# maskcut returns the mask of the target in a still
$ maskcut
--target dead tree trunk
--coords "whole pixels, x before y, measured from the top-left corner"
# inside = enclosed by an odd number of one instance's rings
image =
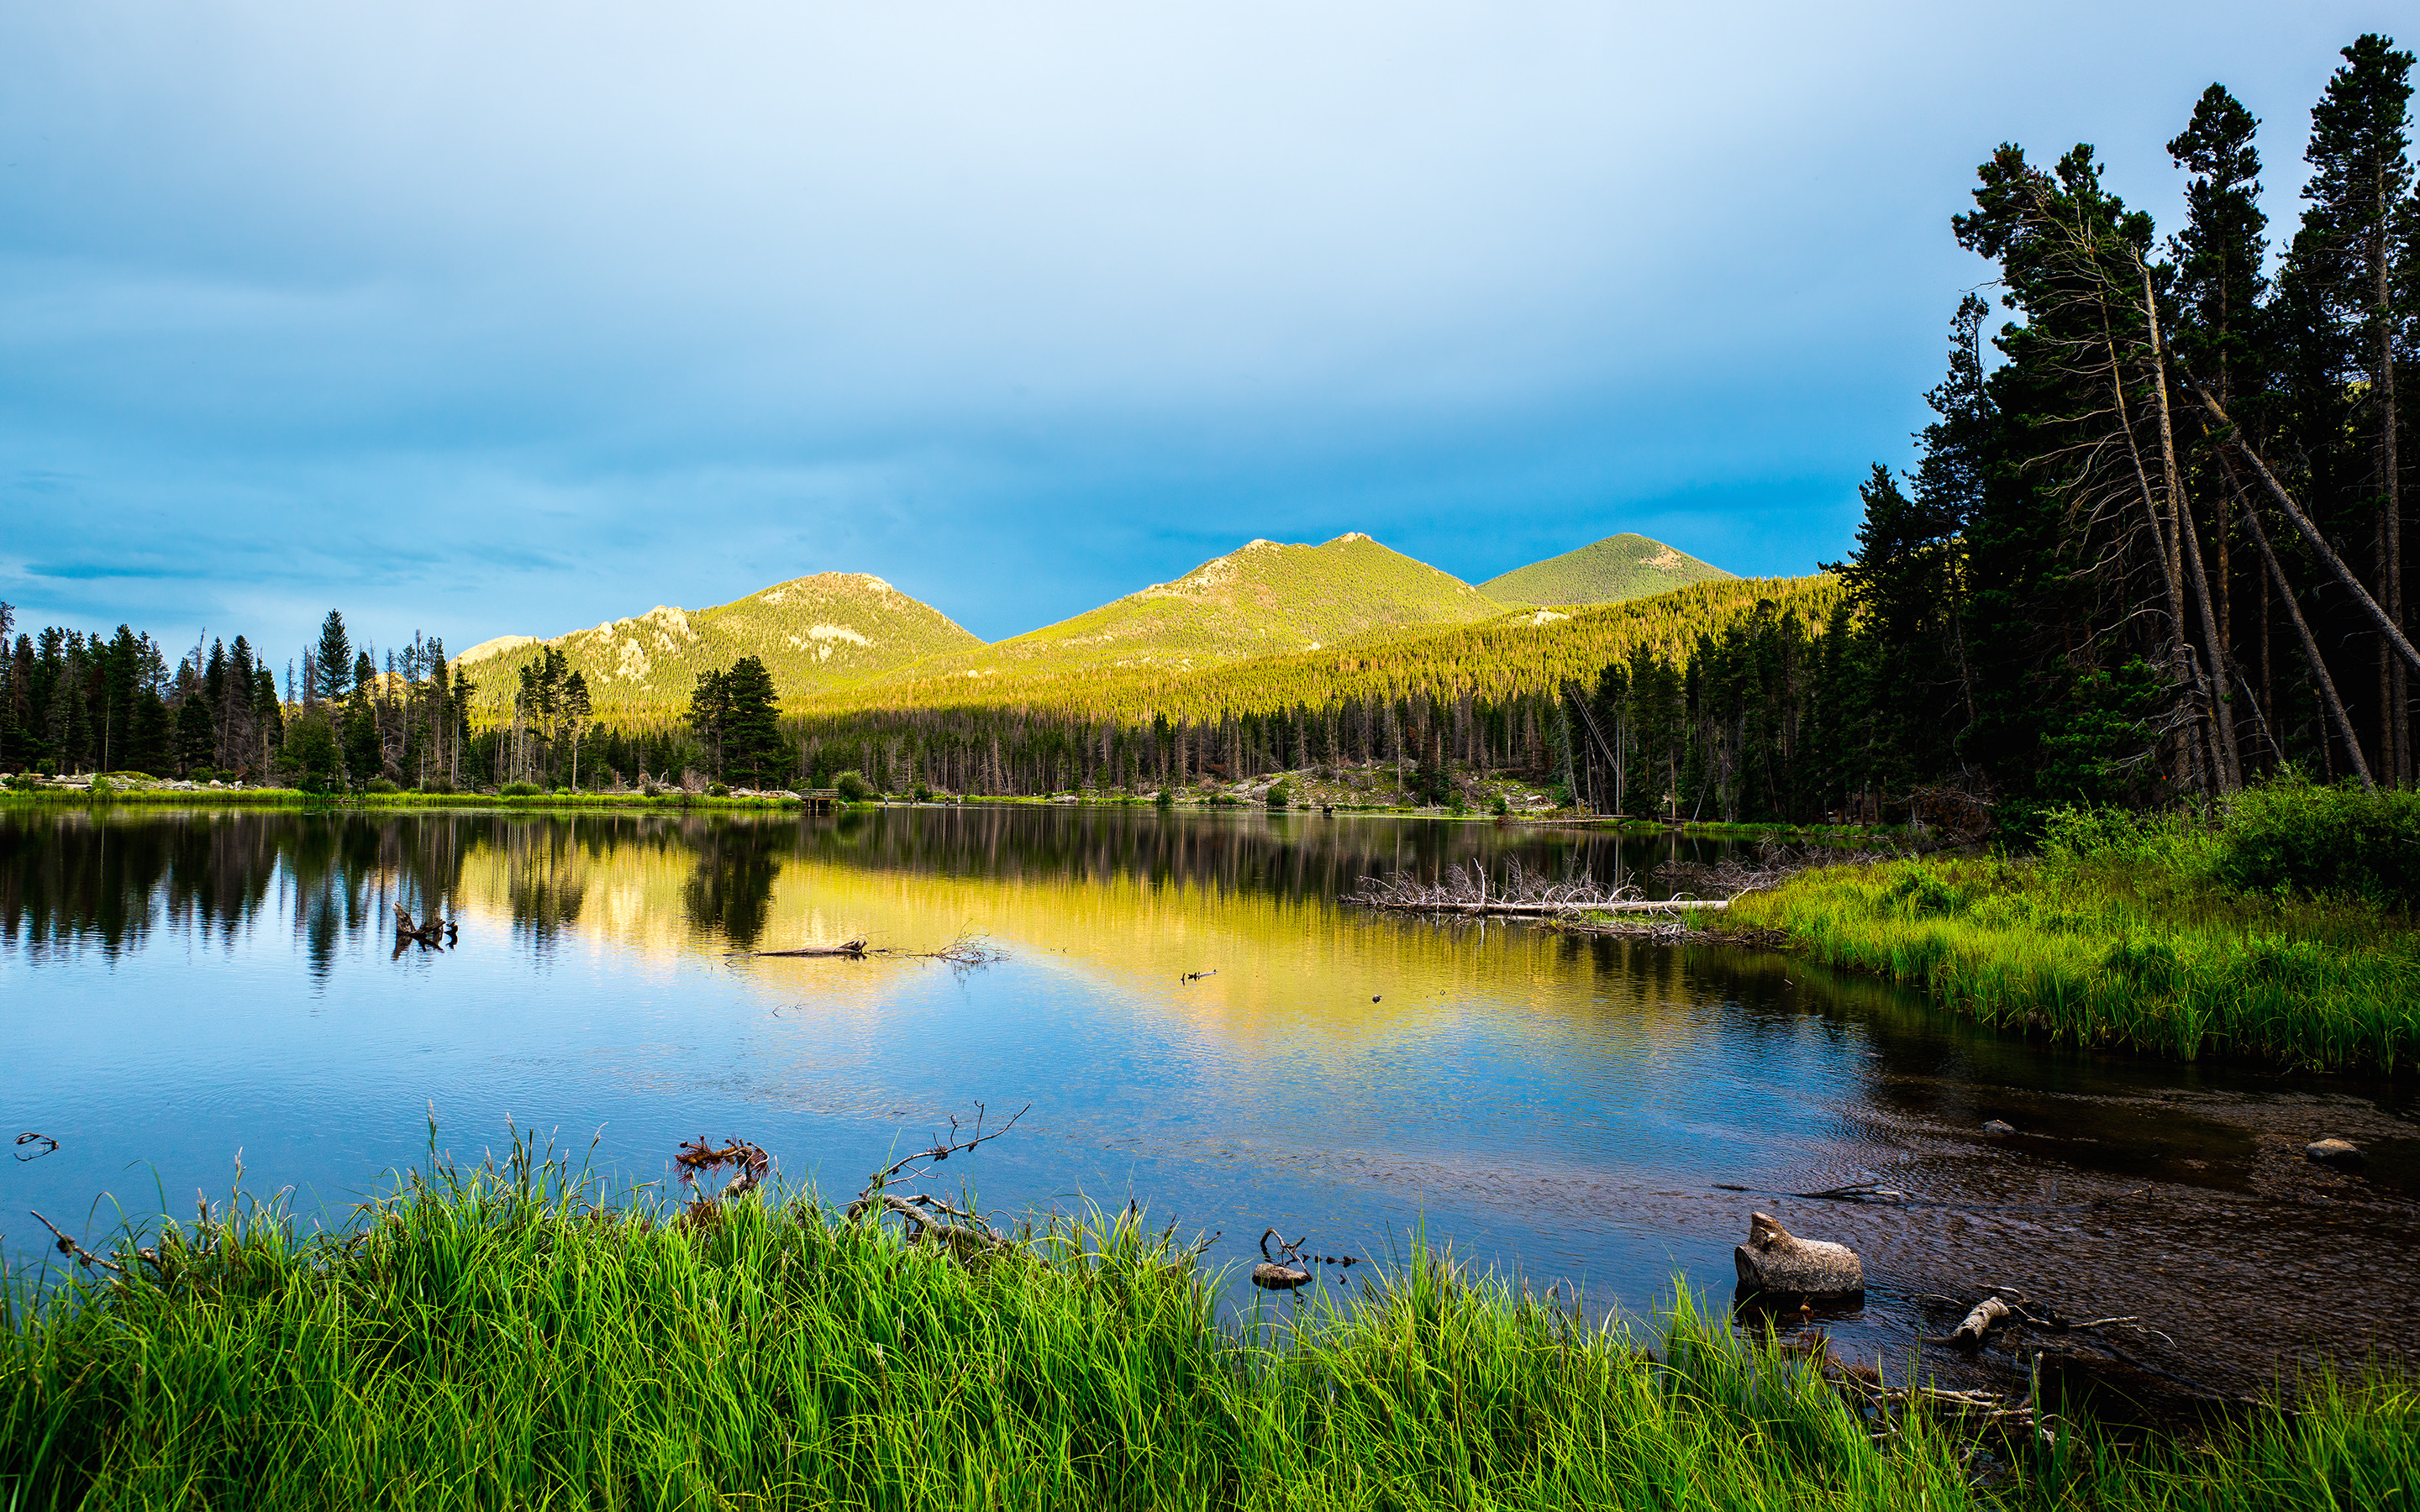
[[[2250,501],[2243,501],[2246,527],[2262,557],[2278,597],[2282,600],[2300,640],[2317,688],[2349,754],[2351,763],[2366,790],[2375,790],[2373,782],[2349,718],[2313,636],[2301,612],[2288,581]]]

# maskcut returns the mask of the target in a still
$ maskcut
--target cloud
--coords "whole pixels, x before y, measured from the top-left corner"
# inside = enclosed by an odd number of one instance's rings
[[[872,570],[994,638],[1074,612],[1257,535],[1307,540],[1363,529],[1473,579],[1618,530],[1641,529],[1742,572],[1801,571],[1843,548],[1865,464],[1904,458],[1957,293],[1984,275],[1945,234],[1975,164],[2000,140],[2102,142],[2120,187],[2165,213],[2176,187],[2159,148],[2214,75],[2269,116],[2273,212],[2288,215],[2303,113],[2362,15],[2352,8],[2042,7],[2023,17],[1939,7],[1228,6],[723,4],[679,12],[635,3],[152,7],[104,1],[0,11],[0,499],[16,555],[78,572],[0,571],[31,617],[254,616],[256,636],[300,640],[332,602],[380,635],[548,633],[670,602],[703,606],[809,569]]]

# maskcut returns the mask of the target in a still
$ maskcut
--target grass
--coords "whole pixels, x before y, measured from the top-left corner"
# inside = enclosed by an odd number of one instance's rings
[[[1918,1412],[1882,1443],[1813,1364],[1739,1338],[1684,1298],[1647,1340],[1418,1251],[1346,1302],[1268,1303],[1269,1319],[1222,1316],[1218,1281],[1132,1221],[1063,1222],[964,1262],[805,1199],[743,1198],[695,1223],[670,1207],[600,1208],[594,1188],[519,1151],[505,1168],[413,1178],[338,1232],[306,1232],[274,1211],[227,1206],[158,1235],[147,1261],[121,1244],[126,1283],[72,1282],[36,1296],[20,1285],[0,1347],[0,1490],[11,1507],[1020,1507],[1346,1508],[1650,1506],[1664,1508],[2239,1507],[2248,1509],[2404,1505],[2420,1481],[2420,1392],[2385,1376],[2315,1379],[2294,1409],[2267,1405],[2196,1443],[2153,1435],[2126,1449],[2086,1426],[2062,1421],[2054,1439],[1974,1440]]]
[[[1920,858],[1806,872],[1773,891],[1736,899],[1726,922],[1778,929],[1821,961],[1919,984],[1935,998],[1991,1024],[2040,1031],[2077,1045],[2116,1045],[2187,1059],[2212,1053],[2311,1071],[2407,1071],[2420,1060],[2420,939],[2407,901],[2373,892],[2309,891],[2286,879],[2253,887],[2244,873],[2296,816],[2334,813],[2352,801],[2333,790],[2301,788],[2290,781],[2250,795],[2219,824],[2183,815],[2070,814],[2055,822],[2040,856]],[[2398,825],[2384,795],[2371,803],[2373,838]]]

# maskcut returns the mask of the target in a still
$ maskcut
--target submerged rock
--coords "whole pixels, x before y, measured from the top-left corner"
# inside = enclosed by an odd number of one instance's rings
[[[2017,1132],[2013,1125],[2004,1120],[1995,1119],[1985,1121],[1980,1131],[1987,1135],[2004,1135],[2012,1134]]]
[[[2363,1151],[2350,1142],[2339,1137],[2328,1137],[2307,1144],[2304,1152],[2309,1159],[2321,1164],[2340,1166],[2361,1165],[2365,1158]]]
[[[1754,1212],[1747,1241],[1734,1249],[1735,1267],[1741,1286],[1767,1292],[1819,1298],[1852,1296],[1863,1291],[1862,1265],[1857,1256],[1846,1246],[1833,1242],[1802,1239],[1789,1233],[1774,1217]]]

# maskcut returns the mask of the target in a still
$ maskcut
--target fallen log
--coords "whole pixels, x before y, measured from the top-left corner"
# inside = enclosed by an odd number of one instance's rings
[[[812,947],[733,953],[769,958],[832,958],[863,959],[869,953],[864,940],[859,939],[830,947]]]
[[[1739,1286],[1773,1294],[1823,1298],[1850,1297],[1863,1292],[1862,1266],[1857,1255],[1842,1244],[1793,1237],[1770,1214],[1753,1213],[1748,1239],[1733,1251]]]
[[[1553,917],[1591,913],[1645,914],[1727,910],[1730,900],[1665,900],[1533,904],[1512,903],[1454,903],[1356,900],[1374,908],[1422,913],[1526,917]]]
[[[1978,1349],[1991,1330],[2005,1322],[2011,1315],[2013,1309],[1997,1296],[1989,1296],[1979,1303],[1969,1312],[1948,1337],[1947,1342],[1969,1350]]]

